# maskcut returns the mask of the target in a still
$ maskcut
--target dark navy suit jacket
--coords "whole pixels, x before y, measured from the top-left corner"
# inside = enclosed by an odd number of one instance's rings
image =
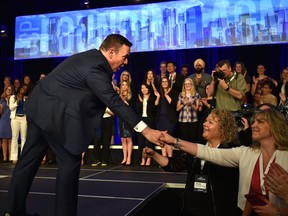
[[[26,114],[32,121],[42,129],[44,133],[62,145],[73,154],[80,154],[85,151],[94,136],[95,128],[99,127],[106,107],[107,106],[119,117],[126,120],[133,128],[140,121],[140,117],[128,106],[123,102],[113,88],[111,83],[113,72],[106,59],[99,50],[94,49],[82,53],[76,54],[66,59],[49,74],[35,85],[26,103]]]

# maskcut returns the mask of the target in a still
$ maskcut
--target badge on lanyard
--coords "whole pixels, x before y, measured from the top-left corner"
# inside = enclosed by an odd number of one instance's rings
[[[197,192],[207,193],[207,189],[208,177],[207,175],[197,175],[196,173],[194,183],[194,191]]]

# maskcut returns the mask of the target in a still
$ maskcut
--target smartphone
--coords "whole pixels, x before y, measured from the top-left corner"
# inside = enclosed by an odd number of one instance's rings
[[[254,193],[248,193],[250,194],[246,194],[245,196],[248,201],[249,201],[252,206],[262,206],[266,205],[266,204],[262,198],[261,199],[261,195]]]

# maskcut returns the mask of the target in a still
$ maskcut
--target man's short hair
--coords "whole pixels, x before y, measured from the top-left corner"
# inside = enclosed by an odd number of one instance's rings
[[[181,67],[181,69],[184,67],[188,69],[189,71],[189,65],[187,64],[182,64]]]
[[[123,36],[119,34],[111,34],[107,36],[102,43],[99,48],[101,50],[107,51],[108,50],[111,48],[115,48],[118,51],[121,47],[122,45],[126,45],[131,48],[132,44],[128,39]]]
[[[226,64],[228,67],[231,67],[231,64],[229,60],[225,59],[223,60],[219,60],[221,61],[217,62],[218,67],[221,67]]]
[[[174,61],[170,60],[166,62],[166,67],[169,63],[173,64],[176,68],[176,63]]]

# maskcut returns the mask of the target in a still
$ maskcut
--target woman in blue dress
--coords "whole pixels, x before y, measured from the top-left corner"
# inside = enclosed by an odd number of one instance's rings
[[[14,94],[13,92],[13,88],[11,85],[5,88],[0,100],[0,111],[1,115],[0,122],[0,137],[3,155],[3,161],[6,162],[10,161],[11,141],[12,136],[10,120],[10,110],[8,104],[9,106],[9,99],[12,94]]]
[[[176,107],[178,99],[178,95],[180,95],[175,90],[171,88],[171,85],[168,78],[166,77],[165,77],[161,79],[160,88],[160,99],[159,104],[156,115],[156,128],[161,131],[166,131],[171,135],[173,135],[175,131],[176,125],[178,118],[178,112],[176,111]],[[173,156],[173,147],[169,145],[165,145],[165,146],[161,148],[162,155],[166,157],[166,156],[171,157]]]

